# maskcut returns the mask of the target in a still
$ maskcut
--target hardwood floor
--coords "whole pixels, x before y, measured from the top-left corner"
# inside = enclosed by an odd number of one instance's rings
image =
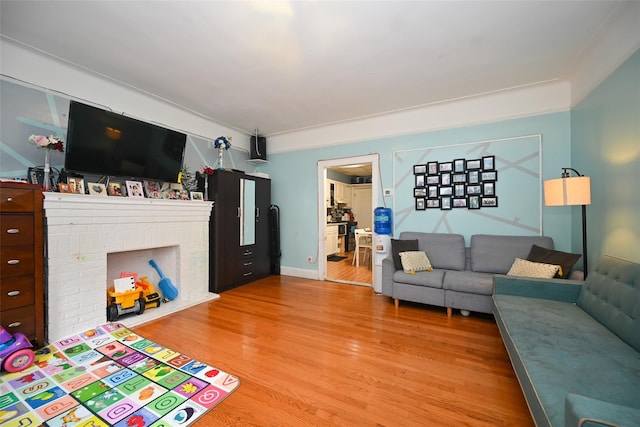
[[[465,318],[457,314],[448,319],[445,309],[403,302],[397,310],[388,297],[374,295],[371,288],[283,276],[272,276],[221,294],[221,298],[134,328],[140,335],[239,376],[241,386],[198,422],[198,426],[242,425],[271,426],[335,425],[372,426],[533,426],[532,420],[492,316],[474,314]]]
[[[372,264],[370,258],[368,263],[364,263],[362,254],[360,260],[361,264],[357,267],[352,263],[355,252],[352,251],[339,253],[338,255],[347,257],[345,259],[338,261],[327,261],[327,276],[328,280],[365,284],[372,285]]]

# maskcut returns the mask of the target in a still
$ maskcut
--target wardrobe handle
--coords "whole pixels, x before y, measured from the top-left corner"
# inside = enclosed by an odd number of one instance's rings
[[[13,198],[12,197],[8,197],[7,200],[7,202],[13,202]]]
[[[9,323],[8,328],[15,328],[21,326],[21,322],[14,322],[10,324]]]
[[[17,290],[13,290],[15,291],[10,291],[6,294],[11,297],[12,297],[20,295],[21,292]]]
[[[19,233],[19,229],[11,228],[13,229],[8,229],[7,232],[9,234],[17,234]]]
[[[12,265],[16,265],[20,263],[20,260],[16,259],[11,259],[13,260],[9,260],[8,259],[7,264]]]

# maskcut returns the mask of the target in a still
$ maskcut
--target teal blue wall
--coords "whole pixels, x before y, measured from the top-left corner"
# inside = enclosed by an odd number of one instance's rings
[[[393,154],[397,151],[429,147],[435,147],[538,134],[542,135],[542,178],[559,177],[563,166],[570,165],[571,156],[570,135],[570,112],[564,112],[472,126],[360,142],[334,146],[269,155],[269,164],[262,166],[260,170],[269,174],[272,180],[272,202],[279,205],[281,210],[281,223],[282,267],[317,270],[317,266],[308,264],[307,258],[317,256],[318,234],[317,202],[318,198],[317,161],[322,160],[379,153],[382,187],[391,189],[393,182]],[[553,237],[557,249],[567,251],[571,249],[571,211],[542,207],[544,234]],[[523,194],[517,191],[499,194],[500,198],[515,200],[524,197],[540,197],[539,192],[535,194]],[[492,211],[503,217],[515,216],[509,210],[513,204],[506,203]],[[413,202],[413,196],[404,192],[396,194],[396,204],[403,205]],[[478,227],[476,233],[496,233],[496,229],[489,230]],[[456,224],[451,224],[451,232],[464,234]],[[387,196],[385,201],[388,207],[393,206],[393,200]],[[425,230],[432,230],[433,224],[425,224]],[[447,155],[446,149],[438,149],[443,156]],[[504,234],[513,234],[506,226]],[[381,189],[377,189],[382,200]]]
[[[581,173],[591,177],[592,203],[587,209],[588,247],[590,268],[601,254],[609,254],[640,263],[640,192],[637,187],[640,182],[640,51],[637,52],[596,88],[571,111],[572,144],[571,165]],[[582,252],[580,207],[573,207],[573,250]]]

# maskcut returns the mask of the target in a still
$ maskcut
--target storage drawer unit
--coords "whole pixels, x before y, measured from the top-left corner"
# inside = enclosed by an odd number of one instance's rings
[[[39,186],[30,184],[1,182],[0,187],[0,323],[11,333],[22,332],[37,346],[45,345],[44,306],[44,278],[43,269],[44,263],[42,193]]]

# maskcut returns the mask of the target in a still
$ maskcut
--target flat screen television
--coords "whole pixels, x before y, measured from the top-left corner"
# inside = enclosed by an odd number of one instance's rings
[[[76,101],[71,101],[69,110],[67,136],[65,151],[65,169],[73,173],[123,177],[169,182],[177,182],[182,167],[186,142],[186,134],[182,133],[81,103]]]

